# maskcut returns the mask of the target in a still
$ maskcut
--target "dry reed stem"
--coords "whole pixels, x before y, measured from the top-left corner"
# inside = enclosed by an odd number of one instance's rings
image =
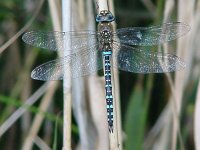
[[[90,134],[89,128],[88,128],[90,124],[89,125],[87,106],[86,101],[85,97],[86,97],[85,93],[86,93],[84,81],[84,78],[76,78],[78,79],[74,79],[72,83],[73,89],[72,88],[73,99],[72,106],[73,110],[79,129],[80,145],[81,149],[86,149],[91,150],[90,145],[88,137]],[[85,20],[84,3],[82,0],[78,0],[78,1],[77,5],[73,3],[72,5],[74,12],[72,16],[72,20],[73,28],[74,28],[74,24],[80,31],[81,25],[84,25]],[[86,61],[82,59],[81,61]],[[76,29],[72,29],[74,30]]]
[[[68,92],[64,94],[64,101],[67,101],[65,102],[64,103],[64,123],[63,127],[64,125],[63,134],[63,150],[71,150],[71,114],[72,116],[71,107],[72,103],[71,102],[71,92]]]
[[[171,115],[171,111],[170,110],[171,105],[169,102],[165,107],[157,120],[155,124],[151,129],[145,139],[144,145],[144,149],[147,150],[151,147],[154,147],[152,146],[153,144],[155,148],[158,145],[162,145],[156,140],[162,139],[158,137],[163,135],[160,134],[160,133],[163,129],[164,128],[167,126],[168,126],[170,120],[169,119]],[[168,129],[169,128],[165,129],[168,130]],[[158,149],[153,149],[156,150]],[[163,132],[165,132],[164,130]],[[164,149],[163,147],[162,149]]]
[[[113,77],[114,84],[113,88],[114,92],[113,91],[114,95],[113,93],[114,96],[114,100],[113,105],[114,103],[114,108],[117,109],[113,112],[116,114],[115,118],[115,122],[117,122],[113,125],[117,127],[115,129],[117,133],[116,138],[117,149],[123,150],[122,139],[122,132],[121,121],[121,117],[120,96],[119,78],[119,74],[117,69],[112,69],[113,74],[112,78]],[[113,0],[110,0],[108,1],[109,9],[115,17],[114,6]],[[114,28],[114,32],[116,29],[116,23],[112,23]],[[117,58],[112,58],[115,59]]]
[[[79,17],[78,17],[80,21],[80,23],[79,21],[80,25],[84,25],[86,22],[85,9],[84,10],[85,4],[84,6],[84,1],[80,0],[78,0],[78,7],[79,13]],[[89,5],[86,5],[87,7],[87,9],[91,9],[92,8],[88,8]],[[93,6],[91,5],[89,6],[91,7]],[[88,4],[88,1],[87,2]]]
[[[22,90],[20,90],[24,92],[21,92],[21,97],[20,95],[22,102],[25,102],[31,94],[31,81],[29,72],[25,71],[27,72],[24,75],[24,76],[23,80],[27,82],[26,83],[23,87],[22,85]],[[22,117],[22,135],[26,135],[26,133],[27,133],[31,123],[31,116],[30,112],[25,113]]]
[[[30,89],[25,86],[22,85],[29,85],[25,83],[27,82],[25,81],[30,80],[29,70],[33,63],[36,57],[35,53],[32,51],[31,50],[25,58],[25,64],[21,70],[19,75],[16,83],[10,95],[10,97],[17,97],[17,95],[19,95],[21,91],[24,91],[23,94],[27,92],[25,91],[28,89]],[[27,109],[27,107],[32,105],[37,99],[36,100],[33,96],[33,100],[32,98],[25,98],[28,96],[22,96],[22,99],[27,99],[23,101],[26,103],[12,114],[10,118],[2,124],[2,131],[5,130],[9,129],[15,122],[18,118],[22,116],[23,114]],[[29,122],[25,121],[23,123],[23,129],[27,130],[30,125],[26,124]],[[39,93],[41,92],[39,91],[36,92],[41,96]],[[36,93],[33,95],[37,95]],[[43,88],[39,89],[42,90],[42,89]],[[25,123],[26,125],[26,126],[24,125]],[[3,128],[6,127],[5,129]],[[24,112],[23,110],[24,108]],[[20,114],[17,114],[18,113]],[[13,117],[14,116],[16,117]]]
[[[44,93],[46,90],[48,86],[48,84],[46,83],[40,87],[29,99],[27,99],[25,104],[23,105],[12,114],[0,127],[0,137],[14,124],[17,120],[18,119],[27,111],[28,107],[29,106],[33,105]]]
[[[42,150],[52,150],[40,137],[36,136],[34,140],[34,142],[38,147],[39,148]]]
[[[178,107],[176,102],[177,100],[176,94],[176,90],[175,88],[171,77],[170,74],[166,74],[167,79],[170,85],[171,92],[172,96],[171,96],[169,101],[166,107],[164,112],[165,116],[168,116],[165,121],[168,125],[167,125],[163,123],[159,124],[164,126],[164,128],[162,130],[162,137],[167,136],[168,136],[168,138],[164,138],[162,142],[160,137],[159,140],[160,142],[157,141],[157,145],[160,145],[158,149],[166,149],[169,144],[174,148],[176,147],[176,141],[177,135],[173,135],[173,138],[170,138],[170,134],[166,134],[168,133],[165,131],[169,131],[170,128],[171,130],[171,117],[170,112],[172,109],[174,122],[175,123],[177,127],[177,131],[178,135],[180,141],[181,149],[184,149],[184,146],[180,130],[179,117],[179,112],[177,112],[177,107]],[[169,22],[170,18],[171,15],[174,7],[174,2],[173,0],[170,0],[166,1],[164,13],[164,22]],[[165,44],[164,47],[164,52],[167,53],[169,48],[168,44]],[[153,129],[158,128],[157,126],[159,123],[159,119]],[[171,142],[168,140],[172,139],[172,141]],[[149,137],[148,139],[151,141],[151,140]],[[160,146],[162,145],[163,147]],[[161,128],[160,129],[161,131]],[[158,135],[158,132],[157,133]]]
[[[33,125],[32,125],[30,134],[26,137],[29,137],[27,138],[23,147],[25,149],[30,149],[32,148],[33,140],[34,139],[36,138],[37,134],[38,131],[44,118],[44,117],[39,114],[35,117],[35,119]],[[60,30],[61,28],[61,23],[59,17],[60,15],[58,10],[59,10],[58,6],[55,1],[49,0],[49,2],[50,10],[53,22],[54,30]],[[47,92],[42,100],[42,102],[40,106],[41,110],[45,112],[48,108],[49,104],[50,106],[51,98],[52,98],[54,93],[57,88],[57,86],[58,82],[51,82],[50,85],[51,87]]]
[[[95,149],[96,143],[95,144],[96,137],[95,133],[96,134],[93,122],[92,122],[89,108],[88,103],[88,101],[86,101],[87,95],[87,87],[85,83],[85,78],[80,77],[73,80],[72,85],[72,91],[73,99],[72,104],[73,112],[79,128],[79,132],[80,142],[76,148],[80,147],[82,149],[92,150]],[[84,10],[85,6],[86,5],[87,11],[87,12],[92,9],[92,5],[88,6],[88,0],[86,4],[83,3],[83,1],[79,0],[76,4],[73,0],[72,3],[73,12],[72,17],[72,25],[73,29],[71,30],[75,31],[78,30],[78,31],[82,30],[86,30],[85,28],[87,24],[90,24],[91,20],[87,21],[85,9]],[[93,18],[92,14],[89,14],[91,19],[92,18]],[[80,58],[82,62],[83,61],[87,61],[89,60],[84,60]]]
[[[108,130],[106,115],[106,107],[104,90],[105,86],[104,88],[105,81],[104,83],[104,78],[100,77],[96,74],[93,76],[89,76],[89,78],[87,78],[88,84],[87,84],[89,95],[88,94],[89,100],[89,104],[91,115],[92,115],[93,123],[91,124],[89,125],[90,129],[87,136],[85,137],[92,136],[87,139],[90,141],[90,148],[95,147],[94,149],[99,150],[103,150],[101,149],[107,150],[109,149],[109,145]],[[85,23],[87,23],[87,29],[90,30],[94,31],[96,30],[96,26],[95,21],[91,18],[94,18],[94,12],[92,9],[92,0],[87,0],[87,15],[86,13],[87,18],[85,18]],[[95,125],[96,131],[93,127],[93,124]],[[92,141],[91,138],[91,137],[93,137]],[[92,128],[91,127],[92,124]]]
[[[171,75],[168,73],[164,74],[166,75],[168,82],[170,86],[172,96],[170,97],[169,102],[169,106],[172,106],[167,108],[169,108],[168,112],[169,111],[172,111],[174,122],[176,122],[177,126],[177,131],[180,143],[182,149],[184,149],[183,139],[181,134],[180,125],[180,121],[179,116],[177,110],[176,101],[176,97],[175,88],[172,79]],[[172,15],[175,3],[174,0],[170,0],[166,1],[164,13],[164,22],[169,22],[170,20],[171,15]],[[168,143],[175,143],[172,141],[170,142],[171,136],[172,135],[168,134],[168,137],[165,142],[166,142],[165,145],[168,145]],[[167,53],[168,53],[170,46],[169,48],[169,44],[165,44],[164,47],[164,52]],[[169,126],[165,126],[166,129],[167,127],[166,131],[170,129],[171,129],[171,124],[170,120],[173,118],[169,117],[168,116]],[[172,139],[174,139],[173,137]]]
[[[198,81],[198,85],[196,99],[195,103],[194,116],[194,141],[195,149],[198,150],[200,149],[200,77],[199,79],[200,73],[199,65],[200,55],[199,47],[200,45],[199,40],[200,36],[199,32],[200,20],[200,1],[198,1],[196,5],[195,18],[194,22],[195,20],[194,27],[192,28],[194,35],[193,33],[193,37],[192,41],[194,41],[193,47],[190,47],[194,49],[194,59],[193,57],[194,62],[196,62],[193,67],[193,75],[192,80],[194,81]]]
[[[72,104],[74,115],[78,125],[79,129],[80,144],[78,146],[82,149],[92,150],[96,148],[97,135],[91,115],[90,107],[88,104],[88,94],[87,96],[88,88],[88,84],[85,83],[88,82],[84,80],[87,78],[81,78],[81,77],[76,79],[72,81],[73,87],[72,92],[73,96],[73,100]],[[92,18],[94,17],[93,14],[92,2],[91,0],[87,0],[85,4],[82,0],[78,0],[77,4],[73,3],[74,7],[72,6],[74,10],[72,22],[74,31],[79,30],[77,31],[84,30],[95,30],[94,21]],[[85,60],[80,58],[83,62],[89,60]],[[94,99],[90,99],[90,101],[95,101]],[[97,91],[93,93],[91,94],[96,94]],[[88,43],[90,42],[89,40]]]
[[[155,12],[156,8],[152,1],[148,0],[141,0],[149,11],[150,12],[155,15]]]
[[[114,96],[113,105],[113,117],[114,121],[113,124],[114,130],[113,128],[113,133],[111,133],[109,134],[110,144],[110,149],[113,150],[119,149],[119,146],[121,146],[121,142],[119,142],[119,136],[121,137],[119,132],[121,131],[121,125],[118,125],[118,123],[122,124],[116,119],[120,119],[120,115],[119,108],[120,110],[119,103],[119,94],[117,96],[117,93],[119,93],[119,86],[118,81],[116,80],[114,80],[114,75],[116,75],[116,79],[117,79],[118,75],[117,71],[114,72],[113,69],[111,71],[113,72],[112,77],[112,83],[114,83],[113,86],[113,98]],[[113,3],[108,3],[108,1],[106,0],[100,0],[98,1],[99,7],[99,12],[101,12],[103,10],[110,10],[109,7],[111,7],[113,12],[114,12],[113,5]],[[108,4],[110,4],[113,6],[108,6]]]
[[[105,85],[104,77],[100,77],[96,74],[95,76],[90,76],[88,82],[89,93],[90,105],[91,113],[95,126],[97,133],[98,138],[95,142],[96,150],[109,150],[109,144],[108,129],[106,109],[105,92],[105,88],[104,83]],[[96,25],[94,21],[92,20],[94,12],[90,10],[90,12],[88,11],[88,29],[91,30],[96,30]],[[90,0],[88,0],[88,3],[92,1]]]
[[[150,147],[155,150],[165,149],[169,149],[168,148],[170,144],[170,137],[171,137],[169,133],[171,126],[171,104],[174,102],[170,101],[169,101],[163,110],[153,127],[148,134],[147,138],[145,140],[144,145],[144,149],[150,149]],[[163,22],[170,22],[170,17],[172,13],[174,6],[174,0],[168,0],[167,2],[166,0],[164,11],[164,17]],[[164,47],[164,53],[168,53],[168,48],[169,48],[168,44],[165,44]],[[171,80],[171,76],[168,74],[166,74],[169,79],[170,80]],[[173,84],[169,84],[172,86],[173,88]],[[159,49],[161,48],[160,46]]]
[[[31,82],[30,73],[30,69],[37,56],[37,53],[33,52],[35,51],[30,50],[30,52],[26,55],[25,59],[25,64],[22,71],[20,71],[19,79],[18,79],[15,87],[13,88],[16,89],[14,93],[13,91],[13,94],[16,95],[22,91],[23,91],[22,94],[22,98],[20,98],[24,101],[22,102],[26,102],[26,101],[31,94],[30,95],[31,91]],[[23,129],[23,133],[24,131],[23,135],[25,135],[27,132],[30,126],[31,121],[31,117],[29,112],[28,111],[25,115],[25,119],[22,120],[23,127],[22,127]],[[27,83],[24,87],[24,83],[20,81],[23,81],[21,80],[27,81]],[[16,97],[15,95],[14,97]]]
[[[200,114],[199,116],[200,112],[200,80],[199,80],[197,92],[197,95],[195,105],[194,120],[194,136],[195,146],[196,150],[199,150],[200,148]]]
[[[55,31],[61,31],[61,10],[60,12],[61,8],[61,1],[49,0],[48,0],[49,8],[50,12],[53,25],[54,32]],[[51,136],[47,135],[51,133],[47,131],[48,132],[45,131],[46,134],[47,132],[46,136],[46,137],[43,139],[48,138]],[[57,52],[59,56],[62,56],[62,51],[59,51]],[[54,107],[53,105],[52,109]]]
[[[64,73],[63,90],[64,95],[63,99],[64,103],[63,110],[64,108],[63,115],[64,124],[63,127],[63,150],[70,150],[71,148],[71,107],[72,103],[71,98],[71,73],[69,68],[69,72],[65,71]],[[52,18],[54,27],[54,30],[60,31],[61,29],[61,16],[60,9],[61,7],[59,2],[57,1],[49,0],[49,4]],[[70,0],[68,1],[63,0],[62,3],[62,11],[63,29],[65,31],[70,31],[71,27],[71,2]],[[62,56],[66,56],[70,54],[70,52],[69,51],[65,51],[62,53],[63,52],[59,52],[59,55]],[[64,44],[68,44],[70,48],[70,44],[66,43],[62,43]]]
[[[106,107],[105,97],[104,90],[104,79],[103,77],[101,78],[95,76],[91,76],[89,79],[89,96],[91,100],[91,112],[97,132],[98,136],[98,141],[95,143],[97,148],[95,149],[100,150],[109,150],[109,146],[108,129],[107,120]]]
[[[196,5],[196,8],[194,16],[195,20],[194,18],[194,26],[192,27],[192,31],[193,35],[191,41],[193,41],[191,48],[193,51],[193,63],[194,61],[192,68],[191,66],[193,73],[192,71],[193,80],[197,80],[199,79],[200,71],[199,67],[200,53],[199,47],[200,45],[199,41],[200,37],[200,29],[199,31],[200,23],[200,1],[198,1]]]
[[[2,67],[5,69],[1,69],[5,71],[1,71],[3,80],[1,81],[7,81],[0,84],[4,87],[5,87],[10,84],[10,87],[12,87],[11,91],[10,89],[10,94],[9,96],[13,98],[20,97],[22,101],[26,100],[28,97],[29,96],[23,97],[22,94],[26,95],[28,88],[23,88],[26,87],[22,84],[24,84],[22,81],[26,79],[21,76],[23,75],[22,72],[24,73],[26,68],[25,69],[24,65],[21,65],[21,58],[19,48],[20,50],[19,43],[20,42],[14,41],[9,47],[8,55],[4,66]],[[7,36],[9,37],[13,37],[13,35],[15,35],[17,31],[17,22],[12,19],[10,19],[5,22],[6,26]],[[10,105],[10,106],[5,108],[3,112],[2,110],[2,116],[5,116],[0,120],[6,120],[9,115],[15,110],[15,106],[14,105]],[[22,129],[22,135],[25,133],[28,128],[30,123],[28,117],[25,115],[23,115],[21,120],[23,128]],[[14,136],[11,137],[10,141],[14,140]],[[16,82],[12,79],[14,79],[17,78]],[[26,60],[26,65],[27,63],[27,58],[25,58]],[[27,82],[26,86],[28,86],[29,85]],[[13,134],[12,131],[9,133]],[[23,93],[21,92],[22,90],[23,92]]]
[[[61,11],[61,6],[60,1],[50,0],[48,0],[49,7],[52,20],[54,30],[57,31],[61,31],[61,14],[60,9]]]
[[[60,12],[61,8],[61,1],[49,0],[48,0],[49,8],[50,12],[53,25],[54,32],[55,31],[61,31],[61,10]],[[48,138],[49,140],[50,135],[49,137],[50,132],[46,131],[48,132],[45,131],[45,133],[47,133],[45,138],[43,139]],[[62,51],[59,51],[57,52],[59,56],[62,56],[63,51],[62,53]]]
[[[22,150],[31,150],[33,145],[33,142],[41,126],[43,119],[44,119],[44,115],[38,114],[37,114],[34,120],[31,129],[30,127],[30,131],[29,133],[25,139],[26,139],[22,148]],[[50,84],[49,82],[49,87],[50,87],[43,98],[41,103],[39,107],[42,112],[46,112],[51,102],[53,96],[57,87],[58,83],[59,82],[51,82]]]
[[[175,85],[176,97],[175,101],[177,108],[176,108],[178,116],[180,115],[180,113],[182,105],[183,101],[182,103],[184,89],[188,80],[190,68],[186,68],[185,70],[178,72],[175,73]],[[195,4],[195,1],[193,0],[189,1],[185,0],[179,0],[178,11],[178,20],[186,23],[190,23],[190,27],[194,20],[193,16],[193,12]],[[191,46],[191,40],[190,42],[191,36],[191,32],[190,34],[178,40],[178,42],[177,55],[187,61],[188,66],[191,66],[191,51],[189,50]],[[178,125],[176,121],[176,118],[174,118],[173,124],[173,128],[172,145],[171,149],[174,150],[176,150],[177,144]]]
[[[166,0],[164,11],[164,17],[163,22],[166,23],[164,22],[169,22],[170,20],[170,18],[173,12],[175,5],[175,1],[173,0],[168,0],[167,2]],[[169,51],[167,49],[169,48],[165,48],[166,52]],[[167,43],[166,45],[168,45]]]
[[[172,98],[171,96],[170,101],[172,101],[171,106],[172,106],[173,118],[174,132],[172,132],[172,139],[171,143],[172,147],[169,149],[173,149],[175,150],[177,146],[176,142],[177,140],[177,133],[178,135],[181,147],[181,149],[185,149],[184,146],[182,138],[180,128],[180,126],[179,121],[180,123],[179,117],[180,109],[182,104],[181,99],[182,92],[179,96],[179,100],[177,94],[177,90],[182,91],[183,93],[183,89],[180,90],[178,86],[178,88],[175,88],[172,82],[171,76],[168,74],[166,74],[168,80],[171,88],[172,94]],[[165,7],[165,15],[166,20],[168,20],[171,13],[169,12],[172,12],[172,6],[174,5],[174,1],[169,0],[171,1],[166,1],[166,6],[168,7]],[[180,79],[180,77],[179,75],[176,79]],[[165,47],[165,49],[167,48],[169,47]],[[179,74],[181,73],[177,73],[175,74]],[[180,85],[180,81],[178,84]],[[182,83],[184,83],[183,80]],[[166,49],[165,52],[167,51]],[[168,144],[167,142],[166,145]],[[182,48],[181,50],[183,50]],[[178,80],[174,80],[176,81]]]
[[[24,85],[23,85],[24,83],[20,81],[24,80],[24,76],[28,77],[26,76],[30,77],[30,74],[29,70],[31,67],[33,63],[36,58],[37,54],[33,51],[30,51],[26,57],[25,64],[23,67],[22,71],[20,71],[20,73],[18,77],[17,82],[13,88],[11,92],[10,97],[17,97],[22,90],[22,89]]]
[[[31,18],[25,25],[22,29],[21,27],[21,30],[20,30],[11,38],[4,44],[0,47],[0,53],[1,53],[7,48],[20,36],[29,28],[39,13],[44,2],[44,0],[41,0],[38,5],[37,10],[36,8],[35,12]]]
[[[109,10],[108,1],[109,0],[97,0],[97,3],[99,6],[98,5],[99,9],[98,8],[99,12],[96,13],[99,13],[103,10]]]
[[[170,77],[169,74],[166,74],[168,81],[170,85],[171,92],[171,96],[169,101],[171,102],[170,105],[171,107],[169,111],[172,111],[173,115],[173,122],[174,120],[173,124],[174,122],[177,126],[177,135],[179,139],[181,149],[183,150],[185,149],[183,141],[183,137],[181,133],[180,124],[180,119],[179,115],[180,116],[178,112],[177,111],[176,98],[176,94],[175,92],[176,90],[172,81],[171,75]],[[172,139],[171,143],[175,143],[174,142]],[[170,137],[169,139],[171,139]],[[171,138],[173,139],[175,138]],[[170,118],[171,120],[171,117]]]
[[[71,121],[72,107],[71,109],[72,104],[71,85],[72,85],[71,80],[71,68],[67,69],[65,69],[67,64],[64,64],[64,68],[63,87],[63,92],[64,98],[63,96],[64,106],[64,110],[63,117],[64,121],[63,136],[63,150],[71,150]],[[63,31],[71,31],[71,23],[72,17],[71,13],[72,9],[71,0],[62,0],[62,19]],[[70,42],[71,44],[70,37],[69,40],[62,43],[69,47],[65,49],[71,49]],[[64,50],[64,55],[62,56],[66,56],[70,55],[71,52],[66,50]]]

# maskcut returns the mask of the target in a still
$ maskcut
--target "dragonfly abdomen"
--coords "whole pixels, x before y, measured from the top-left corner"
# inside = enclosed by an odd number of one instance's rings
[[[105,70],[104,68],[105,84],[106,97],[107,111],[107,115],[109,130],[109,132],[113,132],[113,98],[112,91],[111,74],[111,65],[110,61],[112,53],[112,51],[110,50],[108,51],[104,51],[103,54],[104,60],[104,64]]]

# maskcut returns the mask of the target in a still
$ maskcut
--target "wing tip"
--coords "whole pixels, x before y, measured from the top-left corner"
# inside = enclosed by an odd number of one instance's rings
[[[31,73],[31,78],[35,80],[40,80],[37,76],[37,71],[34,69]]]

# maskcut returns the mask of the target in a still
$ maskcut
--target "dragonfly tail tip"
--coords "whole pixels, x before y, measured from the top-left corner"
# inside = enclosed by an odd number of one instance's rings
[[[113,126],[109,126],[109,132],[112,133],[113,133]]]

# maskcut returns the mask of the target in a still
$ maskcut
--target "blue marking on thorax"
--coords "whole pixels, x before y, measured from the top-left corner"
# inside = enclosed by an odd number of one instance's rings
[[[106,55],[111,55],[112,53],[112,51],[103,51],[103,54]]]

